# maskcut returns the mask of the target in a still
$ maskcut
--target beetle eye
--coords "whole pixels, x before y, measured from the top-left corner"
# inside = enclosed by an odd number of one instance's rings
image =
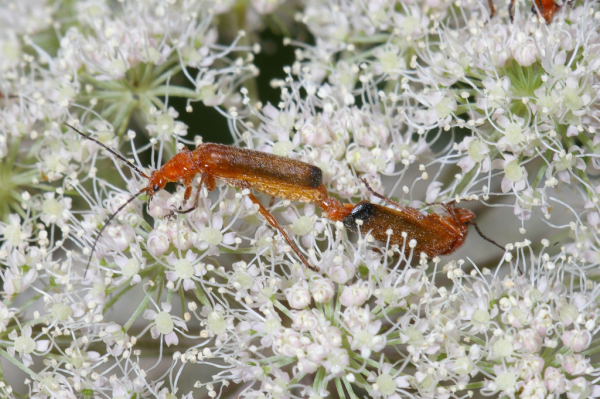
[[[157,185],[156,184],[153,188],[154,191],[156,192],[160,190],[160,187]]]

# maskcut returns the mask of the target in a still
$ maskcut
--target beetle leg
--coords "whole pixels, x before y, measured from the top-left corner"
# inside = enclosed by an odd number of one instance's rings
[[[252,193],[249,193],[248,196],[251,201],[259,207],[258,211],[270,224],[280,232],[286,241],[305,265],[306,267],[315,272],[319,272],[318,268],[310,265],[304,256],[300,252],[299,250],[273,216],[259,201]],[[250,189],[249,184],[246,188]]]
[[[200,186],[199,185],[195,198],[194,205],[188,209],[183,211],[179,210],[175,211],[172,212],[175,212],[179,214],[186,214],[191,212],[195,210],[198,206],[199,198],[202,187]]]
[[[455,207],[454,205],[456,201],[452,200],[446,204],[440,204],[446,211],[454,220],[457,226],[461,224],[460,223],[456,215],[455,211]]]
[[[492,0],[488,0],[488,2],[490,10],[490,15],[489,19],[491,20],[495,15],[495,8]]]
[[[204,172],[201,176],[201,178],[195,198],[194,205],[188,209],[183,211],[181,210],[174,210],[165,217],[169,218],[175,215],[175,213],[180,214],[186,214],[191,212],[198,207],[199,198],[202,187],[203,182],[210,179]],[[184,204],[190,198],[192,190],[191,181],[189,186],[187,186],[186,191],[184,195]],[[214,178],[212,178],[212,187],[214,190],[214,185],[215,183]],[[209,187],[206,187],[211,191]],[[206,185],[209,186],[209,184]]]
[[[183,204],[185,204],[189,199],[191,195],[192,190],[192,186],[190,181],[189,184],[186,184],[186,190],[184,194]]]
[[[215,189],[216,185],[216,182],[214,177],[206,173],[202,173],[201,178],[201,184],[203,183],[209,192],[211,192]]]

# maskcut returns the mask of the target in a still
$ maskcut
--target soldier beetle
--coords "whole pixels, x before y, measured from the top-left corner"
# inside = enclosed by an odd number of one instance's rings
[[[365,201],[359,202],[343,220],[343,222],[347,229],[353,232],[369,232],[376,240],[396,245],[402,248],[404,243],[413,239],[416,240],[415,253],[419,254],[423,252],[429,257],[451,254],[463,244],[467,236],[469,223],[474,226],[481,237],[497,246],[504,251],[504,248],[484,235],[472,220],[476,216],[473,212],[467,209],[455,207],[455,200],[445,204],[440,203],[428,204],[442,206],[449,215],[441,216],[436,213],[422,214],[419,210],[399,204],[373,190],[365,180],[361,179],[372,194],[395,207],[395,209]],[[405,247],[406,255],[410,252],[411,248]],[[406,237],[402,237],[402,233],[406,233]]]
[[[301,161],[258,151],[211,143],[200,144],[194,151],[184,148],[159,169],[154,171],[148,176],[119,154],[94,138],[84,134],[67,123],[66,125],[85,138],[96,143],[124,162],[141,176],[149,181],[147,186],[135,194],[113,214],[109,218],[102,228],[94,241],[86,268],[86,273],[98,241],[103,232],[116,215],[143,192],[151,199],[155,193],[164,188],[168,182],[181,182],[185,186],[184,203],[188,201],[192,192],[192,182],[196,175],[201,174],[201,183],[210,191],[215,189],[216,180],[221,180],[234,187],[250,190],[254,189],[274,197],[303,202],[313,202],[325,211],[325,217],[334,220],[342,220],[349,213],[353,206],[349,204],[343,205],[335,198],[330,197],[325,186],[322,182],[322,172],[320,168]],[[250,191],[248,198],[258,206],[258,211],[273,227],[277,229],[304,264],[313,271],[318,271],[317,267],[311,266],[277,221]],[[198,190],[192,207],[185,210],[174,210],[169,217],[174,213],[186,214],[197,208],[200,190]]]
[[[532,13],[538,13],[545,19],[546,23],[551,23],[555,13],[560,10],[561,6],[557,5],[554,0],[533,0]],[[514,18],[513,12],[514,8],[515,0],[511,0],[508,8],[511,22]],[[495,13],[495,8],[493,4],[493,0],[488,0],[490,11],[490,19],[494,17]]]

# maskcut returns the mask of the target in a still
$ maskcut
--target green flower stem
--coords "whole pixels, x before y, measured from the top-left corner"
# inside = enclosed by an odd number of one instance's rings
[[[0,362],[0,381],[1,381],[8,385],[4,375],[2,364],[2,362]]]
[[[199,95],[196,91],[186,87],[180,86],[168,85],[170,86],[162,85],[144,92],[144,94],[150,96],[159,96],[164,95],[164,93],[168,91],[170,97],[181,97],[195,99],[199,99]]]
[[[476,383],[471,383],[466,385],[463,390],[471,390],[480,389],[484,387],[484,382],[474,382]]]
[[[600,352],[600,346],[597,346],[597,344],[595,345],[591,345],[589,346],[593,346],[589,349],[580,353],[583,356],[590,356],[595,355],[595,354]]]
[[[391,308],[386,308],[385,311],[381,312],[380,312],[376,315],[374,319],[377,320],[378,320],[384,317],[384,316],[405,310],[405,308],[395,307],[389,307]]]
[[[282,357],[277,357],[266,359],[264,359],[265,364],[267,364],[277,368],[280,368],[290,364],[298,361],[297,357],[293,357],[281,356]]]
[[[552,359],[544,359],[549,366],[556,367],[561,367],[562,364],[561,364],[555,356],[559,354],[565,356],[570,355],[574,353],[572,350],[567,347],[561,347],[560,349],[556,351],[551,354]]]
[[[295,377],[290,380],[289,385],[293,385],[299,383],[306,375],[307,374],[303,372],[299,372]]]
[[[401,345],[404,343],[400,340],[402,339],[395,339],[391,340],[387,340],[386,343],[386,344],[391,346],[396,345]]]
[[[324,367],[319,367],[315,375],[313,383],[313,389],[317,392],[319,392],[321,388],[324,388],[325,384],[324,379],[326,375],[326,372]]]
[[[153,71],[153,75],[151,78],[151,82],[150,87],[154,88],[162,84],[170,78],[175,75],[179,73],[182,69],[181,65],[178,64],[166,70],[164,69]],[[169,88],[169,96],[170,94],[170,86]],[[161,73],[160,75],[157,73]],[[165,91],[162,95],[164,95]]]
[[[548,163],[552,161],[550,159],[552,152],[551,150],[547,150],[545,156],[544,154],[544,158],[549,162],[542,162],[542,165],[539,167],[538,172],[536,176],[531,185],[531,187],[536,188],[540,183],[544,176],[548,166]]]
[[[288,308],[287,308],[283,305],[277,300],[274,299],[273,302],[276,308],[280,310],[283,313],[290,319],[294,319],[293,318]]]
[[[162,283],[165,275],[160,268],[154,281],[154,286],[151,287],[138,306],[127,322],[123,325],[123,329],[126,333],[129,330],[135,321],[139,316],[146,308],[150,298],[158,288],[162,288]]]
[[[4,349],[0,349],[0,355],[16,366],[35,380],[37,380],[37,374],[28,367],[24,366],[21,362],[18,361],[16,357],[10,356]]]
[[[502,364],[502,361],[498,359],[499,360],[488,361],[482,360],[478,362],[477,363],[477,367],[481,368],[483,370],[492,374],[494,374],[493,367],[497,365]]]
[[[366,360],[366,364],[370,366],[375,368],[379,368],[380,362],[369,358],[365,359],[360,355],[353,350],[350,349],[349,345],[346,347],[344,344],[344,348],[347,349],[349,354],[350,358],[356,360],[361,366]],[[391,369],[390,373],[396,373],[397,371],[398,370],[392,369]],[[389,360],[385,359],[386,363]]]
[[[343,287],[339,285],[337,287],[337,293],[335,306],[334,313],[332,317],[336,315],[341,314],[341,308],[342,304],[341,303],[340,298],[343,292]],[[330,321],[334,321],[332,318]]]
[[[196,296],[204,306],[208,307],[212,309],[212,307],[211,303],[203,291],[197,288],[197,285],[195,289],[194,287],[194,292]]]
[[[342,383],[339,378],[334,378],[335,384],[335,389],[337,389],[338,393],[338,398],[345,398],[346,396],[344,393],[344,388],[342,388]]]
[[[371,384],[367,382],[364,377],[368,377],[370,375],[370,371],[367,369],[363,369],[362,373],[356,374],[354,374],[355,380],[354,384],[361,387],[365,389],[369,389],[370,385]],[[357,369],[361,368],[363,364],[355,361],[350,361],[350,366],[353,368]],[[379,368],[378,366],[377,369]]]
[[[29,308],[35,302],[40,298],[41,298],[43,294],[39,293],[38,293],[31,298],[19,307],[19,309],[21,312]],[[51,280],[48,286],[44,288],[44,292],[49,292],[47,291],[52,290],[58,286]]]
[[[338,397],[341,398],[345,398],[346,396],[343,389],[341,382],[339,378],[336,378],[334,379],[336,388],[338,393]]]
[[[153,86],[156,84],[160,84],[167,80],[171,76],[173,76],[181,71],[182,67],[179,61],[179,56],[174,53],[169,58],[167,61],[159,65],[152,64],[152,68],[149,68],[147,72],[142,76],[142,81],[147,82],[151,82]]]
[[[121,91],[122,87],[121,81],[113,81],[109,80],[103,81],[98,80],[86,73],[80,73],[79,77],[82,82],[87,82],[95,86],[104,90],[110,90]],[[96,98],[96,90],[93,97]]]
[[[357,35],[348,37],[347,41],[350,43],[361,44],[380,44],[385,43],[389,40],[390,36],[386,34],[375,34],[369,36]]]
[[[269,30],[280,36],[283,36],[287,38],[291,38],[292,34],[289,29],[284,20],[276,13],[271,13],[268,18],[265,18],[263,22],[267,25],[267,30]],[[282,7],[278,10],[282,11]]]
[[[341,378],[351,399],[358,399],[358,396],[354,393],[353,388],[351,384],[344,375],[342,378]],[[364,381],[363,386],[368,387],[369,385],[363,380]],[[367,389],[370,393],[371,389],[368,388]],[[360,376],[356,377],[354,377],[358,379]],[[338,378],[337,377],[336,381],[340,379]]]
[[[487,343],[483,340],[477,337],[470,337],[472,342],[476,344],[481,346],[485,346]]]
[[[586,171],[578,170],[575,173],[584,184],[584,186],[587,195],[590,200],[596,196],[595,192],[592,188],[594,185],[590,182],[589,177],[585,172]],[[566,133],[566,126],[560,126],[559,130],[558,128],[559,133],[567,145],[567,149],[572,147],[577,145],[576,144],[573,137],[568,137]]]
[[[124,289],[109,299],[106,303],[103,309],[103,314],[109,309],[117,302],[119,298],[129,291],[135,287],[129,284],[131,278],[120,286]],[[158,266],[154,266],[150,267],[147,267],[138,273],[142,279],[146,277],[150,274],[154,272]],[[121,287],[116,287],[111,289],[107,290],[106,294],[110,294]]]
[[[125,105],[118,109],[112,123],[116,128],[116,133],[119,138],[119,141],[121,141],[124,134],[130,121],[131,115],[137,104],[137,101],[129,101],[122,105]]]
[[[220,253],[242,254],[254,254],[256,253],[256,249],[252,248],[245,248],[233,249],[222,247],[220,248],[219,249]]]
[[[185,302],[186,297],[185,293],[183,289],[183,284],[180,284],[179,287],[179,294],[181,305],[182,312],[185,314],[186,313],[186,309]]]

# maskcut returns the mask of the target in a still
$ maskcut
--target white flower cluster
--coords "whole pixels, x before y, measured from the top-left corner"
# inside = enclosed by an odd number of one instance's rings
[[[600,248],[600,161],[600,12],[595,2],[581,1],[558,6],[550,22],[530,10],[530,3],[516,4],[513,22],[504,9],[490,20],[487,3],[401,0],[272,2],[90,0],[58,4],[29,0],[0,7],[0,217],[0,257],[2,285],[0,308],[0,396],[44,398],[106,397],[317,398],[329,397],[463,398],[475,395],[516,398],[599,397],[597,360]],[[189,113],[195,101],[216,108],[226,120],[237,145],[310,163],[321,169],[328,194],[344,203],[381,202],[370,190],[387,194],[397,202],[431,212],[442,202],[476,208],[483,232],[506,246],[506,255],[471,232],[459,258],[429,257],[413,251],[419,238],[388,230],[404,247],[376,240],[367,230],[352,235],[342,223],[329,220],[314,205],[275,197],[267,208],[316,272],[306,268],[280,233],[262,218],[248,191],[218,181],[215,191],[200,172],[187,203],[185,187],[132,198],[149,183],[145,177],[187,146],[191,149],[203,139],[187,140],[188,129],[168,100],[185,97]],[[278,104],[264,104],[257,98],[255,58],[260,31],[272,24],[289,27],[295,59],[271,85],[282,92]],[[123,156],[139,169],[131,171],[96,143],[118,150],[125,143],[133,150]],[[81,128],[98,142],[84,139],[64,123]],[[199,206],[189,213],[171,215],[172,211],[189,209],[197,197]],[[298,8],[294,24],[288,16],[292,6]],[[311,33],[315,44],[300,41]]]

